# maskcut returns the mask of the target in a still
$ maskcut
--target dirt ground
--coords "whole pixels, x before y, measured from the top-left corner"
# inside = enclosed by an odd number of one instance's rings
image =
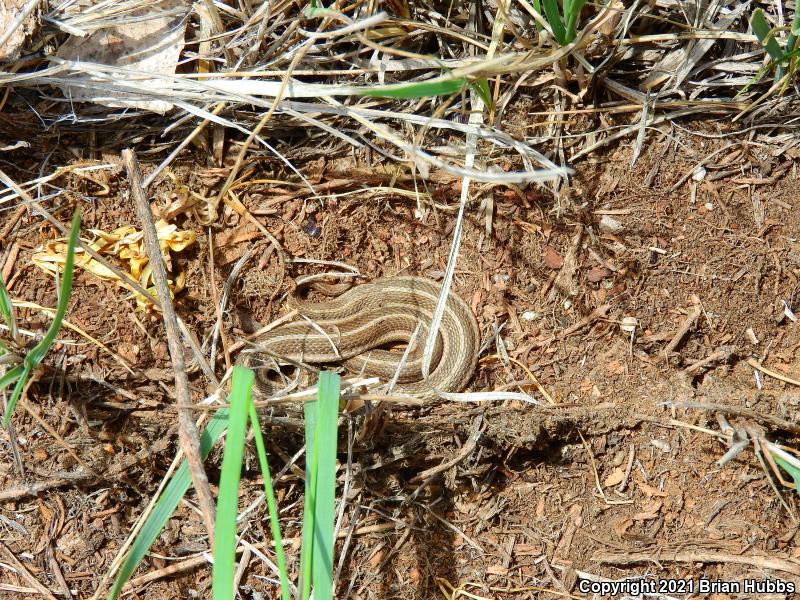
[[[342,436],[352,438],[352,456],[340,455],[347,501],[338,553],[337,598],[451,598],[458,588],[474,598],[591,598],[585,584],[648,575],[664,587],[646,597],[689,598],[687,583],[778,579],[800,585],[796,492],[781,486],[781,502],[751,444],[726,464],[717,465],[730,446],[732,429],[796,447],[800,391],[753,366],[790,378],[800,375],[800,330],[793,313],[800,290],[800,217],[796,211],[799,149],[784,130],[730,126],[722,130],[692,121],[651,132],[633,167],[631,146],[621,143],[574,164],[576,173],[557,196],[539,187],[476,186],[467,217],[454,286],[474,310],[486,345],[471,390],[525,389],[540,403],[442,404],[417,410],[385,406],[365,420],[363,410],[344,417]],[[90,598],[163,476],[177,449],[171,366],[160,315],[136,310],[135,301],[117,284],[79,270],[66,319],[106,346],[107,350],[65,328],[37,383],[27,392],[28,412],[18,407],[13,420],[19,458],[5,430],[0,436],[0,594],[32,586],[15,561],[57,597]],[[253,164],[239,198],[277,239],[288,257],[343,261],[357,267],[366,280],[403,273],[443,277],[461,183],[440,175],[425,183],[377,157],[323,146],[297,165],[318,189],[336,195],[319,204],[302,187],[258,182],[290,177],[272,157]],[[197,244],[173,256],[174,267],[186,273],[185,289],[176,297],[178,311],[207,352],[216,318],[215,306],[236,260],[258,246],[233,284],[224,326],[226,348],[285,312],[282,299],[296,277],[316,267],[290,262],[284,274],[261,232],[231,209],[220,205],[220,217],[209,227],[183,212],[173,222],[197,234]],[[207,538],[191,492],[137,573],[128,597],[147,599],[210,597]],[[35,248],[58,235],[40,216],[24,210],[3,212],[1,264],[13,297],[50,308],[56,304],[55,280],[30,262]],[[139,224],[121,167],[85,177],[68,174],[53,183],[66,191],[47,206],[65,223],[77,201],[84,205],[83,231]],[[301,447],[301,431],[276,412],[264,415],[275,472]],[[299,537],[303,482],[289,469],[276,484],[285,538]],[[178,182],[207,197],[224,179],[225,170],[194,163],[188,154],[175,169]],[[242,598],[277,598],[271,572],[253,551],[239,583]],[[18,180],[30,179],[52,139],[37,148],[4,153],[2,162]],[[256,505],[243,537],[254,545],[269,539],[266,506]],[[177,198],[177,182],[162,176],[150,192],[161,211]],[[256,464],[251,464],[242,481],[242,506],[250,506],[262,489]],[[375,190],[392,184],[395,190],[425,189],[440,207],[419,211],[413,196]],[[20,309],[22,327],[40,335],[50,322],[38,309]],[[695,598],[789,598],[792,594],[722,590]],[[211,392],[196,365],[190,371],[194,399],[199,402]],[[414,476],[452,460],[453,464],[422,487]],[[73,160],[120,161],[99,148]],[[217,481],[220,455],[216,450],[207,463],[212,483]],[[145,175],[159,161],[141,154]],[[80,134],[59,148],[82,148]],[[217,373],[225,370],[223,352],[218,352]]]

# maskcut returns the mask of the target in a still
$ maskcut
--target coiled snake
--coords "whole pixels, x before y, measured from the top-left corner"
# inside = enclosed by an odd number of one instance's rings
[[[369,377],[377,376],[386,382],[394,376],[403,354],[380,348],[391,344],[408,343],[419,322],[421,327],[392,393],[410,396],[419,401],[429,401],[439,398],[433,388],[445,392],[457,392],[464,389],[475,370],[480,341],[480,335],[476,320],[466,302],[450,291],[437,338],[428,379],[422,377],[422,353],[432,316],[441,291],[441,285],[423,277],[403,276],[379,279],[353,287],[337,297],[324,302],[313,303],[291,296],[290,302],[305,319],[280,326],[255,340],[255,351],[247,354],[245,363],[256,370],[255,396],[267,399],[279,389],[262,367],[270,363],[269,357],[285,358],[289,361],[315,364],[342,363],[347,371]]]

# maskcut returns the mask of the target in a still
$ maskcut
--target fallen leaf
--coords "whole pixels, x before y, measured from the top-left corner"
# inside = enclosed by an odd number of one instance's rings
[[[660,512],[660,511],[663,506],[663,502],[660,500],[655,500],[655,499],[646,503],[644,507],[643,506],[643,511],[649,513],[656,513]]]
[[[592,268],[588,271],[586,276],[588,281],[594,283],[598,282],[612,274],[610,270],[605,267],[598,266]]]
[[[152,271],[147,253],[144,246],[143,232],[131,226],[123,226],[109,233],[98,229],[89,230],[96,238],[92,241],[81,239],[99,255],[115,256],[128,261],[128,274],[137,281],[151,294],[156,295],[155,288],[151,285]],[[160,248],[168,270],[171,270],[170,252],[180,252],[196,242],[196,237],[193,231],[179,231],[175,225],[160,220],[155,223]],[[40,268],[51,273],[62,272],[66,261],[67,245],[65,238],[50,241],[36,249],[32,257],[32,262]],[[79,246],[75,251],[75,266],[86,270],[102,279],[116,282],[127,289],[131,289],[129,285],[118,277],[116,273],[93,258]],[[168,281],[170,291],[174,294],[182,290],[185,283],[185,275],[181,272],[172,274],[173,279]],[[141,294],[134,293],[138,306],[143,309],[149,305]]]
[[[653,496],[662,497],[667,497],[668,494],[636,478],[636,483],[640,490],[644,492],[648,497],[655,497]]]
[[[215,248],[219,249],[229,245],[234,245],[242,242],[249,241],[258,237],[262,234],[252,226],[246,225],[247,226],[228,229],[214,236],[214,240]]]
[[[86,36],[72,35],[58,48],[57,55],[62,60],[94,63],[96,70],[107,73],[102,76],[92,73],[65,79],[61,86],[65,96],[73,102],[93,102],[112,107],[139,108],[163,114],[172,109],[173,105],[164,87],[164,80],[157,76],[152,78],[138,77],[134,82],[119,82],[115,85],[91,85],[97,77],[119,80],[116,69],[127,69],[140,73],[152,73],[169,77],[174,74],[184,45],[187,16],[192,6],[179,0],[165,0],[151,5],[142,3],[132,10],[126,6],[126,19],[120,24],[85,30]],[[56,16],[67,22],[77,20],[79,29],[89,24],[85,18],[71,18],[57,9]],[[146,92],[139,95],[137,89]]]
[[[606,372],[610,375],[620,375],[624,374],[626,370],[626,366],[623,362],[618,360],[614,360],[607,363],[605,367]]]
[[[548,245],[544,248],[542,256],[545,265],[552,269],[557,270],[561,269],[563,265],[563,259],[555,250],[552,246]]]
[[[645,521],[652,520],[658,518],[658,513],[641,512],[636,514],[632,517],[634,521]]]
[[[616,534],[621,538],[626,534],[628,530],[633,524],[633,520],[628,518],[624,518],[613,523],[613,528]]]
[[[608,488],[617,485],[623,481],[625,477],[625,472],[622,467],[618,467],[605,479],[603,483],[603,487]]]

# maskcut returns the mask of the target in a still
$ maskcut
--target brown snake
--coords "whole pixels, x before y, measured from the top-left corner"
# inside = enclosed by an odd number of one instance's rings
[[[422,353],[432,316],[441,291],[441,285],[423,277],[404,276],[378,279],[352,288],[335,298],[324,302],[312,303],[291,297],[291,302],[305,319],[279,326],[255,340],[255,351],[248,354],[245,363],[256,370],[255,395],[259,398],[268,398],[276,393],[280,386],[269,379],[263,366],[269,364],[269,356],[290,361],[315,364],[342,363],[347,371],[368,377],[377,376],[389,381],[394,375],[403,354],[381,349],[387,345],[409,342],[419,322],[421,326],[414,347],[407,358],[392,393],[410,396],[419,401],[429,401],[439,398],[434,389],[445,392],[458,392],[465,388],[475,369],[480,342],[480,335],[476,320],[466,302],[450,291],[437,338],[428,379],[422,377]]]

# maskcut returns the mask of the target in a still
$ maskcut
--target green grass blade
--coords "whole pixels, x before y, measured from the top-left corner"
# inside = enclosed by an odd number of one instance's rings
[[[69,297],[71,293],[74,271],[74,255],[80,228],[81,209],[77,207],[73,216],[68,242],[66,260],[64,265],[58,304],[53,320],[43,339],[26,355],[25,362],[34,368],[39,365],[55,340],[66,312]]]
[[[170,482],[165,488],[154,509],[141,529],[137,538],[128,553],[122,565],[112,588],[109,593],[108,600],[115,600],[119,595],[124,585],[134,572],[152,544],[158,536],[191,484],[191,477],[185,458]],[[228,426],[228,419],[229,413],[226,407],[216,412],[201,435],[200,446],[201,455],[204,460]]]
[[[358,92],[362,95],[372,97],[381,97],[403,99],[411,99],[438,96],[439,95],[449,95],[460,92],[469,84],[465,78],[436,78],[428,81],[393,85],[377,86]]]
[[[800,492],[800,487],[798,487],[798,483],[800,483],[800,469],[791,464],[775,454],[771,453],[773,459],[779,467],[788,473],[792,478],[796,491]]]
[[[784,54],[775,38],[772,34],[772,30],[765,17],[762,9],[758,9],[752,14],[750,23],[754,33],[774,61],[780,63],[784,58]]]
[[[540,0],[532,0],[532,5],[536,12],[542,15],[542,9],[541,5]],[[537,32],[542,32],[543,28],[539,21],[534,19],[534,21]]]
[[[798,38],[800,37],[800,7],[795,7],[795,16],[791,26],[790,33],[787,40],[785,51],[785,58],[794,53]]]
[[[762,65],[757,72],[740,91],[736,93],[735,99],[737,100],[741,98],[752,86],[760,82],[766,74],[769,69],[769,65]]]
[[[577,22],[581,12],[587,0],[564,0],[564,11],[566,36],[567,42],[570,43],[574,40],[577,34]]]
[[[312,580],[312,563],[314,520],[314,497],[316,486],[316,449],[315,436],[317,416],[318,401],[309,401],[304,404],[304,415],[306,454],[305,485],[303,521],[301,536],[300,578],[301,600],[308,600],[310,596]]]
[[[335,508],[337,440],[340,381],[339,375],[331,372],[321,372],[319,382],[318,402],[315,429],[314,451],[316,467],[316,484],[313,507],[314,515],[314,527],[312,561],[313,565],[312,573],[314,596],[315,600],[332,600]]]
[[[74,253],[80,228],[80,207],[77,207],[74,213],[69,237],[66,260],[61,284],[59,301],[53,321],[41,341],[27,353],[24,359],[24,369],[13,391],[1,424],[4,428],[8,426],[14,408],[31,374],[41,362],[55,340],[66,312],[67,306],[72,288],[74,265]]]
[[[212,576],[212,600],[232,600],[234,596],[234,585],[236,546],[237,538],[236,534],[240,478],[243,461],[246,430],[254,373],[249,369],[236,365],[233,371],[231,392],[229,396],[230,408],[230,415],[223,456],[216,515]]]
[[[275,546],[275,555],[281,583],[281,600],[290,600],[291,595],[279,521],[279,515],[272,485],[269,466],[259,420],[255,406],[250,402],[249,407],[250,420],[254,433],[254,439],[264,482],[265,495],[269,512],[271,532]]]
[[[483,101],[485,106],[491,109],[495,106],[494,105],[492,96],[487,79],[482,78],[470,84]]]
[[[11,339],[16,341],[18,334],[16,326],[15,312],[13,306],[10,295],[4,281],[1,272],[0,274],[0,312],[9,330]]]
[[[31,374],[32,370],[28,364],[22,364],[23,369],[8,401],[5,415],[4,416],[2,424],[4,428],[8,427],[10,419],[16,404],[20,397]]]
[[[770,456],[779,467],[791,476],[796,491],[800,492],[800,461],[796,455],[792,452],[768,441],[762,440],[761,446],[762,450],[768,452]]]
[[[544,13],[551,28],[554,37],[559,44],[563,46],[569,43],[564,25],[562,22],[557,0],[542,0],[542,5],[544,9]]]
[[[24,369],[23,365],[18,364],[6,372],[0,379],[0,391],[4,390],[5,388],[19,378],[22,374]]]
[[[310,4],[303,9],[304,16],[311,19],[316,18],[320,18],[328,16],[338,18],[342,17],[343,13],[332,9],[316,6],[316,3],[312,0],[311,4]]]

